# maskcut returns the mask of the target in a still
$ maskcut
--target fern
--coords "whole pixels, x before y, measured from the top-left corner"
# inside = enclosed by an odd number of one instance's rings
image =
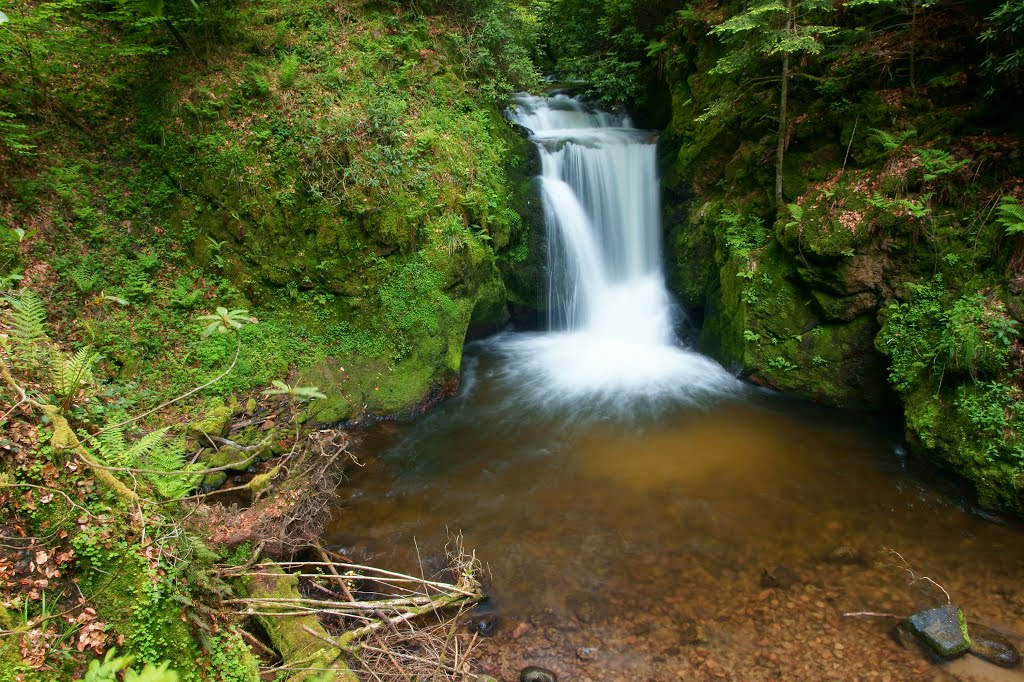
[[[83,294],[87,294],[94,290],[98,284],[100,279],[100,275],[96,268],[90,264],[82,263],[70,272],[70,277],[78,290]]]
[[[908,130],[896,135],[891,134],[886,131],[875,128],[871,128],[872,137],[887,151],[891,152],[900,149],[910,137],[916,136],[916,130]]]
[[[100,462],[107,465],[124,466],[122,454],[126,447],[124,435],[126,427],[120,426],[106,427],[95,440],[96,456]],[[83,433],[83,438],[88,435]]]
[[[32,370],[40,366],[49,346],[49,340],[46,329],[46,308],[41,298],[32,290],[24,289],[19,296],[11,298],[12,310],[10,317],[11,327],[11,342],[13,353],[13,364],[17,369]]]
[[[183,496],[195,488],[203,480],[201,475],[192,476],[182,475],[186,471],[201,468],[197,465],[186,465],[184,440],[181,436],[171,439],[164,438],[167,429],[161,429],[159,439],[155,446],[148,449],[140,458],[140,463],[145,469],[173,472],[174,475],[163,476],[157,475],[147,475],[147,479],[153,486],[160,496],[167,498],[177,498]]]
[[[190,476],[181,474],[191,469],[196,469],[196,465],[186,465],[183,441],[181,437],[170,439],[166,437],[172,427],[168,426],[147,433],[135,442],[129,445],[126,441],[123,427],[116,427],[102,432],[96,440],[97,457],[106,465],[130,468],[140,468],[157,471],[165,471],[172,475],[146,474],[145,478],[161,497],[174,498],[183,496],[195,488],[201,481],[201,475]]]
[[[146,433],[137,441],[130,445],[126,441],[123,427],[114,428],[101,434],[97,441],[97,447],[100,456],[104,463],[111,466],[130,467],[139,467],[147,457],[155,450],[163,447],[163,437],[170,430],[169,426]]]
[[[70,408],[80,388],[94,383],[92,368],[102,356],[87,345],[70,357],[56,350],[51,351],[51,385],[62,409],[66,410]]]
[[[1004,228],[1005,232],[1008,236],[1024,233],[1024,209],[1014,197],[1004,196],[996,208],[997,215],[996,222]]]

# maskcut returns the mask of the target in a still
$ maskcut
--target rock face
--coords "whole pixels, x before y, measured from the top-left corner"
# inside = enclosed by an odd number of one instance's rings
[[[1004,667],[1014,667],[1021,664],[1021,655],[1019,651],[1013,644],[997,631],[986,626],[974,623],[968,623],[968,630],[970,637],[970,652],[975,655],[994,664]]]
[[[918,612],[908,617],[903,623],[941,657],[948,658],[963,654],[971,648],[971,641],[968,635],[967,623],[960,608],[952,604]]]
[[[770,96],[745,97],[743,106],[715,108],[734,95],[734,81],[717,77],[709,67],[723,56],[718,41],[673,43],[670,48],[688,56],[665,69],[661,104],[670,115],[659,141],[670,286],[688,311],[701,349],[755,383],[828,405],[903,413],[909,442],[919,451],[974,483],[982,506],[1024,512],[1014,435],[1024,429],[1024,410],[1019,410],[1017,363],[1000,330],[1024,324],[1018,256],[1001,252],[1005,229],[963,230],[963,224],[993,225],[980,192],[969,199],[963,187],[1001,184],[1001,175],[1019,177],[1020,155],[1006,159],[1006,171],[990,167],[972,179],[951,172],[935,173],[931,159],[948,153],[963,170],[988,155],[982,148],[956,144],[961,92],[920,109],[905,106],[859,72],[848,72],[843,110],[835,109],[836,94],[803,90],[799,119],[786,134],[780,179],[772,168],[779,136],[764,124],[778,115]],[[833,79],[834,61],[806,65]],[[963,68],[951,54],[940,70],[959,71]],[[785,206],[771,196],[779,179]],[[893,134],[907,144],[889,143]]]

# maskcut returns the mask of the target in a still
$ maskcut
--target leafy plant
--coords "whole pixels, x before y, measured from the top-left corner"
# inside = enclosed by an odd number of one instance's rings
[[[970,159],[958,159],[950,152],[940,149],[918,148],[914,150],[924,170],[923,181],[929,182],[955,172],[970,163]]]
[[[282,61],[279,73],[279,84],[282,90],[286,90],[291,88],[295,81],[299,70],[299,57],[295,54],[289,54]]]
[[[988,300],[981,292],[960,297],[942,317],[944,328],[940,344],[941,351],[945,353],[951,366],[956,369],[965,371],[975,378],[982,374],[992,374],[1003,368],[1010,353],[1012,344],[1018,334],[1018,323],[1007,315],[1003,303],[998,300]]]
[[[70,409],[80,389],[95,382],[92,369],[101,356],[90,347],[86,346],[70,357],[55,349],[51,349],[51,365],[50,380],[56,397],[61,408],[66,411]]]
[[[996,208],[996,222],[1003,227],[1005,234],[1009,236],[1024,233],[1024,208],[1020,205],[1015,197],[1009,196],[1003,196]]]
[[[717,219],[720,225],[724,227],[723,231],[725,244],[730,254],[745,259],[755,250],[766,244],[769,237],[762,220],[754,216],[748,216],[729,210],[722,210],[719,214]]]
[[[901,149],[909,138],[916,136],[917,131],[913,129],[902,131],[895,134],[876,128],[869,129],[872,134],[872,139],[879,143],[886,151],[893,152]]]
[[[133,660],[133,656],[116,656],[116,648],[111,648],[102,661],[95,659],[91,661],[84,677],[75,682],[116,682],[121,678],[120,674],[123,673],[123,682],[179,682],[179,677],[176,672],[169,670],[169,662],[165,662],[158,666],[147,663],[140,673],[129,667]]]
[[[244,324],[257,322],[256,318],[249,316],[249,311],[246,309],[235,309],[229,310],[224,307],[217,307],[216,314],[210,314],[198,316],[199,320],[208,322],[201,335],[204,339],[214,333],[227,333],[228,331],[240,329]]]
[[[46,328],[46,308],[42,299],[33,290],[23,289],[19,295],[10,298],[12,307],[11,318],[11,342],[14,353],[13,360],[15,367],[26,370],[37,368],[46,354],[49,341]]]
[[[291,386],[279,380],[272,380],[273,388],[264,390],[263,393],[268,396],[279,395],[286,396],[293,400],[304,402],[314,399],[323,399],[327,397],[315,386]]]
[[[89,294],[99,284],[100,278],[100,274],[97,268],[90,262],[83,262],[73,269],[69,274],[69,276],[81,294]]]

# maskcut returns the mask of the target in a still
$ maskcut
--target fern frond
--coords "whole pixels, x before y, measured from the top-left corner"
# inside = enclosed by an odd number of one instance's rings
[[[887,151],[891,152],[900,149],[910,137],[916,136],[916,130],[912,130],[903,131],[897,135],[890,134],[889,132],[875,128],[869,128],[873,138]]]
[[[99,273],[91,264],[83,263],[70,272],[70,277],[78,290],[83,294],[88,294],[95,288],[99,281]]]
[[[46,328],[46,307],[40,296],[30,289],[23,289],[18,297],[11,297],[12,309],[10,316],[11,330],[11,345],[13,352],[13,364],[17,369],[30,370],[38,368],[47,352],[49,341]]]
[[[137,467],[144,463],[148,469],[172,470],[164,466],[159,466],[162,462],[154,462],[153,453],[158,452],[165,448],[163,440],[170,427],[168,426],[150,432],[144,435],[137,441],[130,446],[125,448],[118,456],[118,465],[128,467]]]
[[[55,394],[59,399],[62,407],[67,410],[80,388],[91,384],[95,381],[92,372],[92,367],[101,358],[100,354],[87,345],[70,357],[65,356],[62,352],[55,350],[51,351],[51,383]]]
[[[173,474],[165,476],[157,475],[147,475],[147,479],[153,486],[160,496],[167,498],[177,498],[185,495],[198,486],[202,479],[202,475],[187,476],[182,473],[197,469],[199,465],[186,465],[184,439],[180,437],[168,440],[163,437],[168,429],[164,428],[152,433],[159,433],[161,438],[138,459],[146,469],[166,471]]]
[[[126,448],[125,437],[124,439],[125,427],[121,426],[106,427],[95,440],[95,454],[102,464],[111,465],[119,465],[121,462],[121,455]]]
[[[1017,203],[1016,199],[1004,196],[996,208],[997,214],[996,221],[1004,228],[1006,235],[1012,235],[1024,233],[1024,207]]]

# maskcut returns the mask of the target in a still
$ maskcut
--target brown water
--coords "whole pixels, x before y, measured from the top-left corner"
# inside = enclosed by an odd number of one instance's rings
[[[890,549],[900,553],[915,574],[937,580],[970,619],[1000,629],[1019,644],[1024,631],[1024,536],[1015,524],[1002,525],[969,513],[953,485],[906,460],[894,435],[865,418],[806,405],[751,389],[734,398],[702,404],[646,405],[643,410],[608,412],[579,405],[538,404],[502,380],[486,350],[469,356],[468,390],[411,425],[379,424],[364,433],[357,453],[366,463],[341,491],[345,500],[328,533],[328,540],[361,559],[412,573],[431,566],[452,533],[459,532],[488,568],[491,599],[484,609],[499,618],[498,634],[482,645],[482,668],[502,680],[516,680],[523,665],[541,665],[558,672],[561,680],[941,680],[1024,680],[1024,675],[970,658],[938,666],[892,639],[893,620],[843,618],[844,611],[879,611],[902,615],[946,602],[941,592],[911,578]]]

